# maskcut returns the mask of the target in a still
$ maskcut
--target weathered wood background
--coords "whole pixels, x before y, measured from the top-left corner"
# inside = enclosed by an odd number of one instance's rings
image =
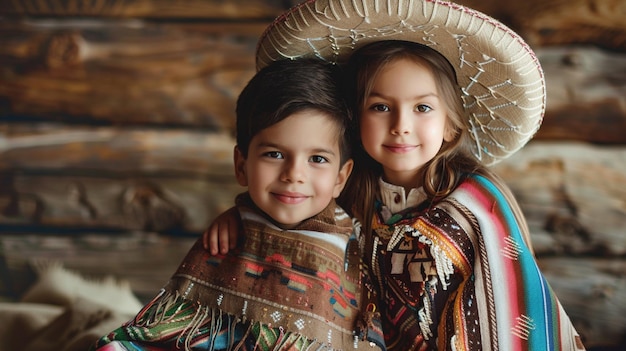
[[[151,297],[175,269],[185,252],[217,213],[231,206],[234,193],[241,191],[232,175],[234,104],[239,91],[254,73],[254,52],[257,38],[276,15],[299,1],[137,0],[91,1],[55,0],[0,1],[0,204],[1,294],[16,299],[32,279],[31,262],[52,259],[91,277],[110,275],[129,280],[140,298]],[[496,168],[517,195],[531,226],[535,249],[541,265],[588,347],[626,347],[626,72],[626,0],[532,0],[505,4],[496,0],[459,1],[498,18],[517,31],[534,47],[544,68],[548,86],[548,108],[542,128],[531,144]]]

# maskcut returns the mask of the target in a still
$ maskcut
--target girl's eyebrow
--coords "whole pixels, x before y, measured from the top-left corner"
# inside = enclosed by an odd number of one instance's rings
[[[373,91],[368,95],[368,98],[374,97],[377,98],[388,99],[392,99],[394,98],[390,96],[379,92]],[[428,97],[432,97],[439,98],[438,94],[437,94],[433,92],[429,92],[429,93],[414,96],[413,99],[420,100],[418,99],[423,99]]]

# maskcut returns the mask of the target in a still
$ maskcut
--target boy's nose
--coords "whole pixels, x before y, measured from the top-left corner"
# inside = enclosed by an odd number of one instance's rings
[[[303,182],[306,178],[306,173],[304,170],[304,165],[300,162],[296,160],[292,160],[291,162],[287,162],[282,173],[281,181],[290,182]]]

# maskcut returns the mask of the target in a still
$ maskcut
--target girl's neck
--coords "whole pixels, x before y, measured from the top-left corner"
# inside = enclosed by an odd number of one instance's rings
[[[411,172],[392,172],[394,173],[386,172],[383,174],[382,179],[386,182],[397,186],[404,187],[405,193],[409,193],[411,189],[418,188],[422,186],[423,181],[421,170],[417,173]]]

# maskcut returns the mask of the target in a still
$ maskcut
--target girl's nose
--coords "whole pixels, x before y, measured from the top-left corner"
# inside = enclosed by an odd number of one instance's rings
[[[412,123],[410,113],[403,111],[399,111],[394,114],[392,124],[390,129],[391,135],[405,135],[411,133]]]

